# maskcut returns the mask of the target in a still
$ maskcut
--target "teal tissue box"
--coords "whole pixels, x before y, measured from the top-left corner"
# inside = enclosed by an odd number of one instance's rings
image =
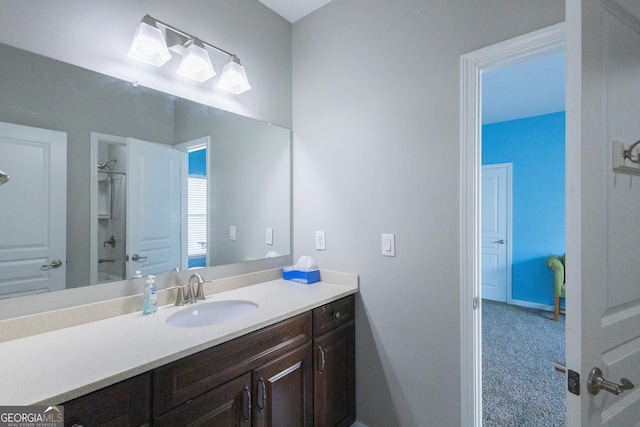
[[[305,271],[297,270],[292,267],[284,267],[283,270],[283,277],[285,280],[289,280],[305,284],[309,284],[320,281],[320,271],[318,270]]]

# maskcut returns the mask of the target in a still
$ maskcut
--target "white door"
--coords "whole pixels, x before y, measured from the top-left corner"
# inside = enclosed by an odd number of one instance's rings
[[[640,138],[640,3],[635,0],[604,1],[598,0],[567,1],[567,174],[567,233],[566,278],[567,285],[566,336],[567,367],[580,375],[580,396],[567,393],[567,423],[568,427],[589,426],[639,426],[640,419],[640,177],[612,172],[612,143],[614,139],[625,141],[627,146]],[[604,379],[622,385],[621,377],[628,378],[636,387],[617,395],[602,390],[595,396],[586,387],[593,367],[601,368]]]
[[[0,186],[0,298],[64,289],[66,281],[66,152],[67,133],[0,122],[0,169],[11,177],[8,182]]]
[[[481,193],[482,197],[481,228],[481,234],[482,256],[481,260],[482,282],[482,298],[502,302],[507,302],[507,295],[511,280],[510,260],[508,256],[510,245],[510,238],[511,170],[512,164],[482,165],[482,184]]]
[[[128,256],[127,269],[127,277],[132,277],[138,269],[144,275],[166,273],[181,265],[180,239],[181,225],[181,153],[170,146],[143,141],[127,137],[128,154],[127,177],[129,187],[127,191],[127,252]]]

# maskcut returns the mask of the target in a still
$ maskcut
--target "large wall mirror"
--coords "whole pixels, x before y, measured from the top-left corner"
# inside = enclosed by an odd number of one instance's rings
[[[0,43],[0,169],[11,178],[0,189],[0,203],[3,213],[0,222],[0,299],[128,279],[137,274],[167,274],[174,268],[185,269],[247,262],[291,254],[291,177],[291,130],[198,104]]]

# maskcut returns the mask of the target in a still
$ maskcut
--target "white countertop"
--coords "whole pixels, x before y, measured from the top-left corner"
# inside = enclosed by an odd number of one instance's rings
[[[357,292],[357,284],[336,284],[323,281],[308,285],[279,279],[209,295],[204,302],[227,299],[249,300],[259,304],[259,309],[243,318],[212,326],[183,328],[167,325],[165,321],[170,314],[191,306],[178,307],[171,305],[161,306],[155,314],[143,316],[141,311],[0,343],[0,405],[58,404],[142,373],[200,351]]]

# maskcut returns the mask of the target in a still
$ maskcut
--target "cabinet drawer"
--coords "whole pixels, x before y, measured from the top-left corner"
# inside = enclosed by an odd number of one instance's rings
[[[156,419],[154,423],[154,427],[172,427],[179,426],[183,427],[210,426],[230,426],[251,425],[251,373],[249,372],[241,377],[226,383],[186,403]]]
[[[151,397],[151,384],[150,373],[146,373],[64,403],[65,426],[77,425],[94,426],[148,426],[150,421]]]
[[[337,327],[355,319],[354,312],[354,296],[352,295],[317,308],[313,310],[313,334],[315,338]]]
[[[187,357],[154,370],[154,415],[158,417],[170,410],[251,370],[257,366],[304,344],[311,340],[311,313],[307,312],[254,332]]]

